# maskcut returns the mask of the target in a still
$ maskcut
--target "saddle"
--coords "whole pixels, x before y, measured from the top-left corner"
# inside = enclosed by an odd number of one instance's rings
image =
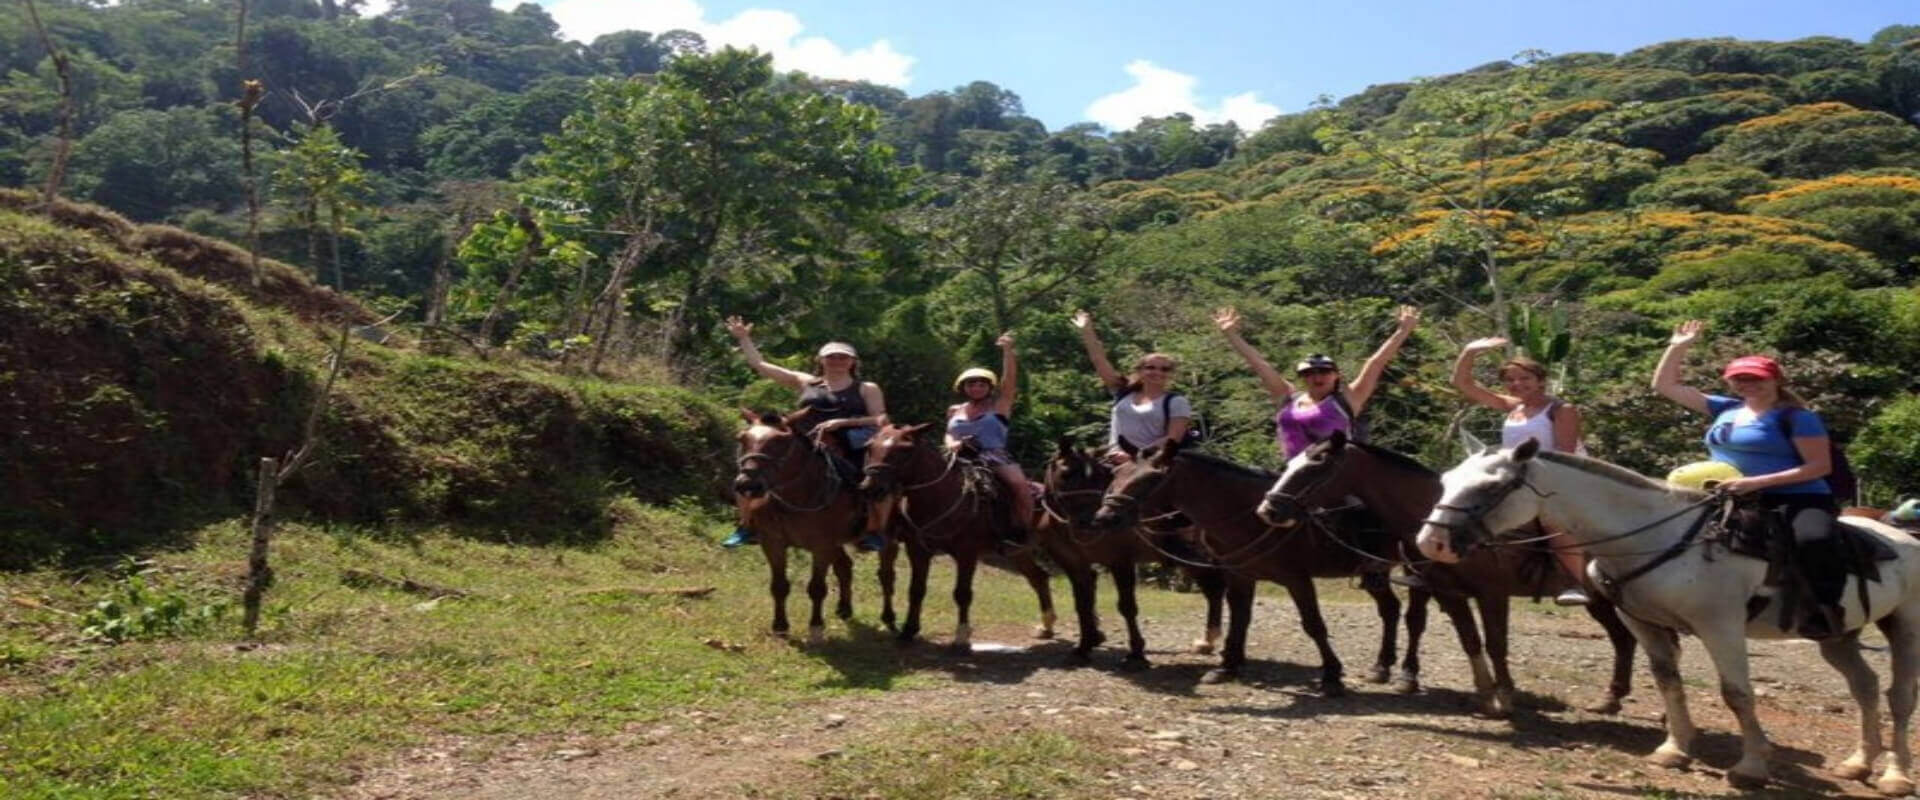
[[[1858,595],[1863,611],[1868,609],[1867,581],[1881,582],[1879,562],[1896,560],[1897,555],[1889,545],[1859,528],[1833,521],[1825,538],[1796,543],[1790,520],[1781,508],[1766,507],[1753,500],[1733,498],[1724,505],[1717,523],[1731,552],[1764,560],[1768,565],[1765,583],[1774,592],[1749,599],[1748,618],[1755,618],[1771,599],[1779,599],[1778,627],[1816,640],[1844,634],[1841,594],[1849,577],[1859,577]]]

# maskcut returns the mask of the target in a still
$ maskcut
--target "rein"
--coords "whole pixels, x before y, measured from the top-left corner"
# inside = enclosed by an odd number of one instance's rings
[[[777,484],[770,485],[766,490],[766,495],[780,505],[785,510],[792,513],[810,513],[823,510],[833,503],[842,487],[842,481],[827,452],[822,449],[809,447],[813,454],[817,454],[824,466],[827,477],[823,500],[816,506],[801,506],[789,500],[778,492],[778,488],[792,485],[809,477],[804,473]],[[793,455],[791,451],[793,445],[789,445],[789,452],[777,459],[763,452],[746,453],[737,459],[737,467],[744,473],[749,464],[756,462],[769,462],[777,470],[784,468]]]
[[[954,502],[944,511],[926,523],[916,522],[911,516],[905,494],[911,492],[931,487],[944,481],[951,475],[958,462],[959,453],[956,449],[950,453],[942,470],[936,477],[926,482],[905,486],[901,488],[902,502],[898,509],[902,519],[919,535],[925,538],[936,538],[942,541],[950,541],[955,534],[938,537],[929,537],[926,531],[941,523],[958,511],[969,500],[969,493],[964,486],[960,489]],[[869,465],[864,470],[869,475],[881,474],[881,470],[894,470],[896,465],[884,463]]]

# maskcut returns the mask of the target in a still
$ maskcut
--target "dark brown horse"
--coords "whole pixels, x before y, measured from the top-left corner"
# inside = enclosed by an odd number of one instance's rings
[[[1258,514],[1270,524],[1329,536],[1338,519],[1317,510],[1342,505],[1353,497],[1372,511],[1402,544],[1402,553],[1418,556],[1414,542],[1424,518],[1442,494],[1440,476],[1408,456],[1383,448],[1349,441],[1342,433],[1297,454],[1259,506]],[[1537,549],[1485,548],[1453,566],[1418,561],[1410,567],[1424,579],[1453,622],[1472,667],[1480,713],[1498,717],[1511,714],[1514,688],[1508,663],[1510,597],[1548,597],[1574,585],[1543,546]],[[1590,711],[1613,714],[1629,691],[1635,641],[1611,604],[1593,591],[1586,611],[1605,629],[1614,651],[1612,675],[1606,694],[1586,707]],[[1417,616],[1423,627],[1428,592],[1417,590],[1409,602],[1407,654],[1394,688],[1406,693],[1418,689],[1420,635],[1413,622]],[[1481,635],[1463,601],[1469,598],[1478,606],[1486,641],[1483,654]]]
[[[1301,535],[1298,530],[1281,530],[1262,521],[1253,513],[1276,475],[1203,454],[1182,451],[1176,446],[1151,449],[1118,470],[1094,522],[1099,525],[1130,527],[1139,519],[1175,508],[1187,516],[1200,532],[1198,544],[1211,562],[1226,572],[1229,623],[1221,665],[1204,678],[1211,683],[1236,677],[1245,660],[1245,649],[1256,580],[1269,580],[1286,587],[1299,613],[1302,629],[1315,643],[1321,659],[1320,691],[1329,696],[1344,694],[1343,667],[1333,649],[1318,603],[1313,578],[1372,575],[1361,584],[1375,601],[1383,627],[1379,654],[1368,676],[1369,682],[1384,683],[1394,662],[1401,607],[1372,558],[1387,558],[1386,548],[1375,545],[1376,553],[1324,536]]]
[[[790,628],[785,606],[790,587],[786,572],[787,548],[796,546],[811,553],[812,573],[806,590],[812,602],[808,639],[814,644],[824,640],[823,604],[827,593],[827,570],[833,569],[840,589],[835,615],[846,620],[853,615],[851,592],[852,562],[844,546],[860,534],[857,522],[863,501],[849,481],[840,476],[831,461],[827,444],[816,443],[810,435],[811,412],[805,410],[783,417],[772,413],[758,414],[742,409],[748,427],[738,435],[740,455],[733,488],[740,501],[741,525],[757,533],[771,573],[770,592],[774,603],[773,633],[785,635]]]
[[[1178,565],[1168,555],[1180,552],[1177,533],[1103,530],[1092,523],[1113,472],[1104,459],[1102,449],[1080,451],[1067,438],[1057,442],[1057,453],[1046,465],[1040,542],[1052,560],[1062,568],[1072,588],[1080,627],[1080,641],[1073,654],[1079,661],[1089,660],[1092,650],[1104,641],[1095,608],[1098,578],[1093,566],[1104,565],[1111,574],[1118,597],[1117,608],[1127,624],[1130,648],[1123,664],[1131,668],[1146,667],[1145,642],[1138,623],[1137,564],[1159,560],[1186,571],[1200,587],[1207,603],[1205,637],[1194,642],[1195,652],[1212,653],[1220,639],[1225,577],[1219,570]]]
[[[962,652],[970,649],[970,610],[973,574],[981,560],[1023,575],[1038,597],[1043,617],[1035,635],[1050,639],[1055,616],[1047,573],[1035,560],[1031,548],[1013,548],[1003,555],[998,548],[1003,521],[992,495],[998,482],[991,472],[953,454],[942,456],[937,445],[919,441],[931,424],[907,426],[886,425],[868,442],[862,490],[870,495],[893,497],[887,530],[907,551],[910,568],[907,617],[897,630],[900,642],[911,642],[918,636],[922,609],[932,557],[939,552],[952,556],[957,567],[953,596],[959,618],[951,647]],[[890,612],[892,580],[882,580]]]

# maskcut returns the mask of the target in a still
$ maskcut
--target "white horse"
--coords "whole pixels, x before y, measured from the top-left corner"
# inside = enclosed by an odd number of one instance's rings
[[[1665,702],[1668,737],[1648,758],[1661,766],[1680,767],[1689,763],[1697,729],[1690,718],[1678,669],[1678,632],[1701,638],[1719,674],[1722,697],[1741,725],[1742,758],[1726,775],[1736,789],[1765,785],[1771,748],[1756,717],[1745,640],[1799,638],[1796,633],[1779,629],[1777,603],[1748,619],[1748,600],[1769,591],[1763,586],[1767,565],[1759,559],[1735,555],[1701,536],[1702,522],[1717,506],[1708,494],[1678,489],[1605,462],[1564,453],[1544,452],[1531,440],[1507,452],[1490,449],[1470,457],[1443,476],[1443,494],[1417,539],[1423,555],[1449,564],[1493,533],[1511,531],[1536,518],[1565,533],[1591,556],[1588,575],[1611,594],[1649,658],[1652,673]],[[1848,516],[1841,520],[1887,543],[1899,558],[1881,564],[1881,580],[1866,582],[1868,609],[1860,606],[1855,578],[1849,580],[1843,595],[1845,635],[1818,642],[1821,654],[1846,680],[1862,716],[1860,745],[1832,772],[1846,780],[1864,780],[1883,751],[1877,702],[1878,678],[1859,653],[1858,636],[1865,624],[1876,622],[1891,646],[1892,682],[1887,695],[1893,718],[1892,758],[1874,786],[1884,794],[1900,796],[1914,792],[1908,731],[1920,672],[1920,542],[1888,525]]]

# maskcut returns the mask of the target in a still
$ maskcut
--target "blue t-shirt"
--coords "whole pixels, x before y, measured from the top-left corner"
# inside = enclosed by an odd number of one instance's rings
[[[1731,464],[1746,476],[1766,475],[1799,467],[1804,463],[1794,445],[1784,434],[1779,424],[1781,415],[1792,414],[1791,427],[1795,438],[1824,437],[1828,435],[1818,415],[1801,407],[1779,408],[1742,422],[1735,422],[1743,413],[1743,401],[1732,397],[1707,395],[1708,410],[1715,418],[1705,437],[1705,442],[1713,460]],[[1832,490],[1824,478],[1772,487],[1764,491],[1770,494],[1831,494]]]

